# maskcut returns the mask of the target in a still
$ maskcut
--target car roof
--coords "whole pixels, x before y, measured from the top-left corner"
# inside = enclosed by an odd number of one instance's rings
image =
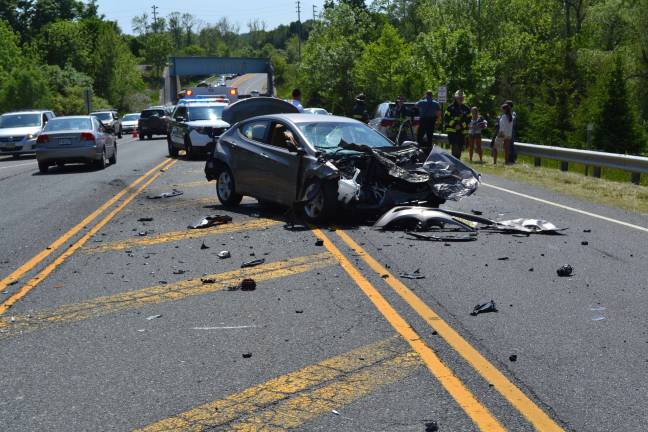
[[[32,114],[39,114],[49,112],[53,112],[50,110],[26,110],[22,111],[8,112],[1,114],[4,115],[13,115]]]
[[[93,111],[89,114],[91,115],[93,114],[106,113],[114,113],[117,111],[113,110],[100,110],[98,111]]]
[[[73,116],[59,116],[52,119],[52,120],[69,119],[90,119],[93,117],[90,115],[77,115]]]
[[[291,113],[289,114],[275,114],[253,117],[253,119],[259,119],[282,120],[296,124],[317,122],[320,123],[348,123],[352,124],[359,123],[363,123],[351,118],[333,115],[329,116],[325,116],[313,114],[299,113]]]

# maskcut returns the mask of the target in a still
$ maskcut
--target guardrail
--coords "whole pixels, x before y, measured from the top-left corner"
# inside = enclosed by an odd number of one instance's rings
[[[601,168],[611,168],[625,171],[631,174],[630,179],[633,184],[640,184],[640,175],[648,173],[648,157],[635,156],[579,149],[549,146],[525,143],[515,142],[515,146],[518,154],[533,157],[535,166],[541,166],[541,159],[546,159],[557,160],[561,162],[560,170],[567,171],[569,163],[576,163],[585,165],[587,167],[592,167],[592,175],[599,178],[601,174]],[[482,139],[482,145],[486,147],[490,146],[491,139]],[[446,134],[436,134],[435,138],[447,138]]]

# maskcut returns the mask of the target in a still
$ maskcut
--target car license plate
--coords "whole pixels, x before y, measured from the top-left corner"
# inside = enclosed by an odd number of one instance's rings
[[[72,143],[70,138],[60,138],[58,141],[59,144],[62,145],[70,145]]]

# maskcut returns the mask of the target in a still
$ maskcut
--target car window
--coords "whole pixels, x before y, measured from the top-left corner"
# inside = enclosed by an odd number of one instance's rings
[[[141,113],[140,117],[143,118],[158,117],[162,117],[166,115],[165,111],[160,109],[161,110],[146,110]],[[123,118],[126,119],[127,116]]]
[[[92,119],[93,125],[95,130],[100,131],[102,130],[102,125],[96,117],[92,117]]]
[[[225,106],[203,106],[199,107],[187,107],[188,115],[188,120],[192,121],[203,120],[218,120],[222,118],[222,114]]]
[[[125,115],[122,119],[124,121],[136,121],[141,116],[138,114],[127,114],[129,115]]]
[[[41,118],[40,114],[35,114],[31,113],[29,114],[7,114],[0,116],[0,128],[8,128],[31,127],[41,126]]]
[[[265,142],[266,133],[268,129],[269,123],[268,121],[253,121],[242,125],[239,129],[240,133],[248,139],[261,142]]]
[[[50,120],[55,117],[53,113],[49,112],[45,113],[45,114],[48,120]]]
[[[85,118],[55,118],[48,122],[44,129],[44,132],[53,132],[71,130],[88,130],[92,129],[91,119]]]
[[[95,116],[96,117],[101,121],[108,121],[112,120],[112,114],[109,112],[102,112],[98,113],[92,113],[91,115]]]
[[[177,120],[178,120],[178,118],[182,117],[186,118],[186,108],[184,107],[178,107],[174,115],[174,119]]]
[[[270,136],[268,143],[273,146],[278,147],[285,149],[290,149],[286,142],[291,141],[294,147],[300,147],[293,133],[286,125],[279,122],[276,122],[272,124]]]
[[[344,141],[349,144],[365,145],[373,148],[392,147],[394,144],[382,135],[365,125],[355,122],[313,122],[311,123],[300,123],[298,126],[301,131],[309,142],[317,149],[327,151],[334,151],[339,150],[341,141]]]

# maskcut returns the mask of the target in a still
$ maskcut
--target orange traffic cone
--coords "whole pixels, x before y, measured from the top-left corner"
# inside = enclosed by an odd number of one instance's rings
[[[138,131],[137,129],[133,129],[132,136],[132,138],[138,138]]]

